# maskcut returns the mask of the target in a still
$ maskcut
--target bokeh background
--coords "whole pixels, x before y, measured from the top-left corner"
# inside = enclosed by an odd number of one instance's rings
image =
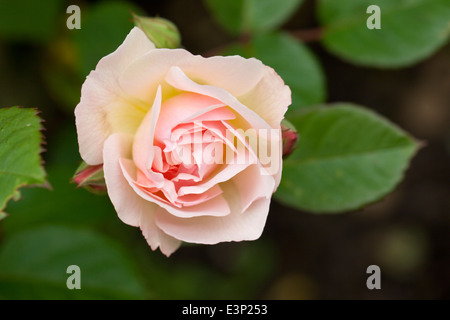
[[[449,299],[450,293],[450,47],[446,45],[430,57],[411,66],[395,69],[383,69],[355,66],[329,53],[317,41],[308,41],[307,45],[316,56],[325,74],[327,102],[353,102],[374,110],[426,143],[412,162],[403,182],[389,195],[379,202],[357,211],[331,215],[302,212],[273,201],[264,233],[260,239],[252,242],[226,243],[212,246],[184,245],[168,259],[159,252],[151,252],[139,230],[121,223],[107,197],[94,195],[71,184],[70,180],[80,161],[75,131],[73,110],[79,99],[83,79],[100,58],[117,47],[132,27],[130,10],[151,16],[159,15],[173,21],[181,32],[183,46],[193,53],[207,55],[235,41],[214,19],[202,0],[100,1],[16,1],[16,15],[2,16],[14,3],[0,0],[0,107],[17,105],[39,109],[44,122],[45,150],[42,156],[52,189],[24,188],[20,202],[9,201],[6,211],[10,215],[0,222],[0,298],[62,299],[117,298],[148,299]],[[280,28],[287,31],[317,29],[316,0],[307,0]],[[82,289],[71,291],[66,288],[66,267],[72,264],[80,265],[82,273]],[[68,30],[65,24],[68,14],[64,11],[70,3],[81,6],[81,30]],[[366,268],[374,264],[381,267],[381,290],[368,290]]]

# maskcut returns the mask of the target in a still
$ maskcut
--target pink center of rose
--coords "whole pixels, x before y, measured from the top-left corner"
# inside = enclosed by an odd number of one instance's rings
[[[133,148],[133,159],[136,169],[129,159],[120,159],[123,172],[143,194],[154,199],[179,208],[185,206],[193,206],[211,199],[221,194],[222,190],[215,180],[219,172],[230,165],[230,153],[235,162],[237,156],[244,156],[251,159],[247,149],[237,149],[238,140],[230,139],[229,133],[233,128],[229,121],[237,118],[231,109],[216,99],[196,93],[182,93],[161,103],[159,115],[156,110],[152,110],[142,123],[135,137]],[[152,108],[158,108],[158,96]]]

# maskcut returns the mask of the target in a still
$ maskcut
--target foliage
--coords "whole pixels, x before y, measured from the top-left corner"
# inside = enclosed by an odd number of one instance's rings
[[[326,48],[344,59],[357,64],[382,67],[400,67],[415,63],[429,56],[447,42],[450,34],[450,30],[448,26],[450,14],[450,2],[446,0],[417,0],[409,1],[373,0],[343,0],[339,1],[329,0],[321,0],[319,4],[318,13],[319,18],[324,27],[324,36],[322,41]],[[366,9],[371,5],[378,5],[381,13],[381,30],[372,30],[366,28],[366,20],[368,16]],[[416,27],[418,23],[421,27]]]
[[[1,221],[0,272],[0,298],[83,299],[207,298],[236,299],[255,298],[261,287],[267,284],[277,267],[277,251],[267,241],[235,244],[226,257],[211,257],[222,269],[194,262],[175,263],[177,255],[168,260],[160,255],[152,254],[138,231],[121,223],[108,199],[91,194],[69,183],[74,171],[80,163],[72,115],[79,98],[81,84],[100,58],[115,50],[133,26],[130,10],[140,15],[146,15],[136,4],[125,1],[103,1],[82,5],[82,29],[67,31],[65,24],[65,1],[0,0],[0,38],[8,45],[31,45],[42,54],[37,62],[43,65],[40,76],[45,80],[47,93],[57,107],[48,107],[43,114],[54,118],[45,156],[47,176],[53,190],[41,188],[20,189],[23,200],[8,203],[9,217]],[[275,69],[291,88],[293,103],[286,116],[301,134],[298,147],[284,162],[283,177],[275,198],[283,204],[313,213],[337,213],[360,208],[385,196],[399,184],[420,144],[387,119],[364,107],[350,103],[326,104],[327,95],[326,78],[320,61],[315,54],[318,46],[311,46],[285,25],[300,10],[303,0],[203,0],[215,20],[234,41],[221,53],[255,57]],[[449,0],[319,0],[317,8],[319,29],[317,41],[329,52],[353,64],[379,68],[408,66],[428,58],[448,41],[450,8]],[[41,121],[33,108],[0,108],[0,220],[6,216],[3,212],[9,199],[19,200],[19,187],[46,183],[46,175],[41,163],[40,153],[42,146]],[[67,265],[78,264],[82,269],[82,291],[70,291],[65,286]],[[366,29],[366,7],[377,4],[382,10],[381,30]],[[186,252],[194,252],[196,246],[185,246]]]
[[[355,105],[345,104],[340,104],[331,106],[314,108],[295,116],[291,116],[290,120],[298,129],[301,138],[298,147],[284,163],[282,181],[277,192],[277,199],[289,205],[314,212],[340,212],[357,209],[366,204],[378,200],[392,190],[401,180],[411,158],[417,150],[417,143],[405,133],[385,119],[366,109]]]
[[[12,197],[19,200],[20,196],[18,188],[23,186],[35,184],[43,184],[45,181],[45,172],[41,165],[40,152],[42,143],[40,129],[41,131],[41,120],[36,114],[36,110],[13,107],[0,109],[0,213],[4,209],[8,200]]]

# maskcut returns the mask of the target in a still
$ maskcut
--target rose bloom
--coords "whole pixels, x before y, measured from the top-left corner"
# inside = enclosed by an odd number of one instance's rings
[[[75,110],[78,139],[81,157],[89,165],[103,165],[107,191],[120,219],[125,223],[140,228],[152,250],[159,248],[167,256],[173,253],[182,242],[212,244],[228,241],[254,240],[260,237],[268,214],[271,196],[278,186],[281,176],[281,147],[280,124],[291,101],[291,92],[274,70],[253,58],[247,59],[237,56],[206,58],[194,55],[183,49],[157,49],[139,28],[133,28],[117,51],[101,59],[95,69],[88,76],[82,87],[80,101]]]

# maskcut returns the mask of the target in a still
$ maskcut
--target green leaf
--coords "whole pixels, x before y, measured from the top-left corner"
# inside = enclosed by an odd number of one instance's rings
[[[135,266],[131,264],[128,256],[110,240],[90,231],[58,226],[47,226],[24,231],[7,239],[0,250],[0,299],[136,299],[145,298],[145,291],[136,272]],[[67,268],[72,265],[80,266],[81,276],[81,290],[69,290],[66,285],[67,278],[72,274],[67,274]]]
[[[226,30],[232,34],[251,33],[261,33],[274,30],[285,22],[297,9],[304,0],[206,0],[206,4],[216,19]]]
[[[58,0],[48,0],[44,1],[28,0],[0,0],[0,38],[11,41],[23,41],[44,42],[49,40],[55,35],[60,17],[66,15],[63,6],[65,2]]]
[[[40,133],[41,127],[41,120],[36,114],[36,110],[16,107],[0,109],[0,212],[4,209],[8,200],[12,197],[17,198],[17,189],[23,186],[34,184],[43,184],[45,181],[45,172],[41,165],[40,155],[42,138]]]
[[[90,71],[94,69],[100,59],[116,50],[133,27],[131,11],[138,13],[142,11],[136,5],[120,1],[104,1],[92,6],[83,12],[82,21],[80,30],[72,30],[79,53],[81,75],[86,76]]]
[[[248,46],[237,45],[230,47],[225,54],[236,54],[248,57],[252,56],[258,58],[265,64],[275,69],[275,70],[290,88],[292,92],[292,105],[289,109],[288,114],[298,108],[320,103],[324,102],[326,94],[326,89],[325,80],[321,66],[311,51],[304,45],[286,33],[279,32],[277,33],[256,36]]]
[[[9,203],[7,212],[11,215],[2,222],[3,227],[8,233],[17,232],[30,225],[39,225],[51,223],[80,226],[97,225],[101,224],[104,220],[114,220],[118,219],[117,215],[108,197],[92,194],[86,190],[80,188],[76,188],[74,184],[69,183],[74,170],[74,166],[62,165],[53,165],[47,166],[48,176],[50,182],[53,188],[52,190],[42,188],[24,189],[22,192],[22,197],[21,201]]]
[[[395,188],[397,184],[401,181],[411,159],[418,149],[418,144],[408,135],[385,119],[364,108],[349,104],[339,104],[331,108],[325,107],[312,109],[294,116],[289,119],[296,127],[300,135],[298,147],[284,162],[282,180],[276,194],[277,199],[286,204],[301,209],[314,212],[339,212],[356,209],[380,199]]]
[[[331,0],[320,0],[318,10],[319,18],[324,28],[323,43],[327,49],[345,60],[362,65],[380,67],[397,67],[406,66],[417,62],[431,55],[448,41],[450,32],[449,18],[450,14],[450,0],[343,0],[339,1]],[[365,12],[370,5],[379,5],[381,13],[381,29],[367,29],[366,22],[371,15]]]
[[[49,223],[81,226],[103,225],[105,220],[119,220],[108,197],[94,195],[81,188],[77,188],[71,181],[74,171],[79,163],[78,145],[74,123],[66,124],[59,131],[55,131],[47,145],[48,149],[46,155],[48,178],[53,190],[41,188],[27,188],[22,190],[22,201],[8,203],[9,218],[1,222],[6,234],[16,233],[31,225],[35,226]]]

